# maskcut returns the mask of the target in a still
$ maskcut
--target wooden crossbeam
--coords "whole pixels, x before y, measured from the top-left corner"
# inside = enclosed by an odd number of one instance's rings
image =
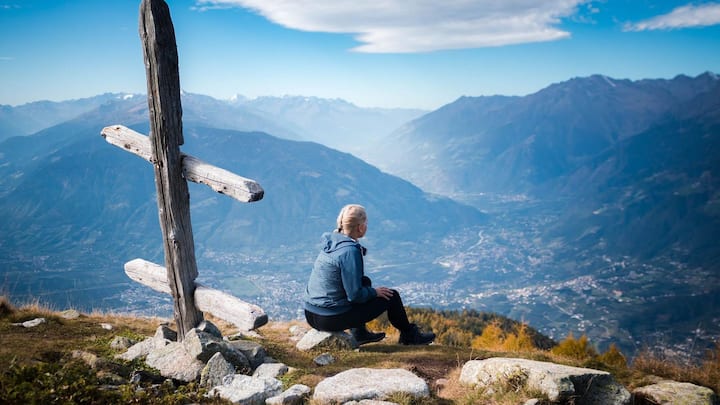
[[[264,191],[260,184],[253,180],[245,178],[223,169],[206,163],[195,157],[182,153],[183,174],[187,180],[206,185],[215,191],[228,196],[242,202],[253,202],[261,200],[264,195]],[[149,137],[121,125],[114,125],[103,128],[101,133],[108,143],[133,153],[152,163],[152,155]]]
[[[268,318],[263,309],[256,305],[250,304],[231,295],[215,289],[210,288],[196,282],[194,296],[196,306],[202,311],[210,313],[233,324],[243,331],[252,330],[260,327],[268,323]],[[126,263],[124,267],[126,274],[133,280],[162,293],[171,294],[166,275],[166,270],[163,266],[138,258]]]

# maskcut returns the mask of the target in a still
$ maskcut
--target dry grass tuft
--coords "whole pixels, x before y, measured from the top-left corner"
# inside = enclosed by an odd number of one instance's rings
[[[459,380],[462,366],[454,369],[449,373],[441,386],[436,386],[438,397],[448,400],[455,400],[461,398],[466,398],[470,397],[474,390],[471,388],[460,383]]]
[[[668,357],[648,349],[643,350],[633,361],[633,369],[640,372],[660,377],[682,382],[687,382],[707,387],[713,389],[716,394],[720,393],[720,341],[717,341],[714,349],[708,351],[704,359],[698,363],[694,364],[688,361],[680,361],[676,359]]]
[[[20,303],[16,303],[16,315],[22,313],[26,317],[45,317],[50,318],[59,316],[59,312],[58,309],[54,308],[49,304],[43,302],[36,298],[31,301]]]

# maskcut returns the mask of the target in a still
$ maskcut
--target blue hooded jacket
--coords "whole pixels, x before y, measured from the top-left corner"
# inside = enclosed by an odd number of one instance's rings
[[[334,232],[323,234],[323,247],[316,259],[307,286],[305,296],[305,309],[319,315],[338,315],[350,310],[353,304],[362,303],[372,300],[377,296],[374,288],[362,285],[362,278],[364,274],[363,253],[363,247],[355,240],[342,233]]]

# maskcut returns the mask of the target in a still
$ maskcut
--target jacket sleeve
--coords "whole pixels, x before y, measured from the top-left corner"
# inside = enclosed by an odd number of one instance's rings
[[[364,274],[362,254],[358,248],[354,247],[347,250],[340,258],[341,275],[344,288],[349,302],[354,303],[363,303],[375,298],[377,295],[375,289],[369,286],[362,286],[362,278]]]

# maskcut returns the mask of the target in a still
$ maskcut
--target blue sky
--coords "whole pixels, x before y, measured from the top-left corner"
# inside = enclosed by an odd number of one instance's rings
[[[694,76],[707,71],[720,73],[720,1],[626,0],[581,1],[568,0],[168,0],[178,43],[181,87],[186,91],[226,99],[237,93],[248,97],[294,95],[341,98],[363,107],[406,107],[435,109],[462,96],[531,94],[553,83],[598,73],[619,79],[671,78],[679,74]],[[57,101],[91,96],[107,92],[146,93],[145,74],[137,23],[140,0],[0,0],[0,104],[18,105],[39,100]]]

